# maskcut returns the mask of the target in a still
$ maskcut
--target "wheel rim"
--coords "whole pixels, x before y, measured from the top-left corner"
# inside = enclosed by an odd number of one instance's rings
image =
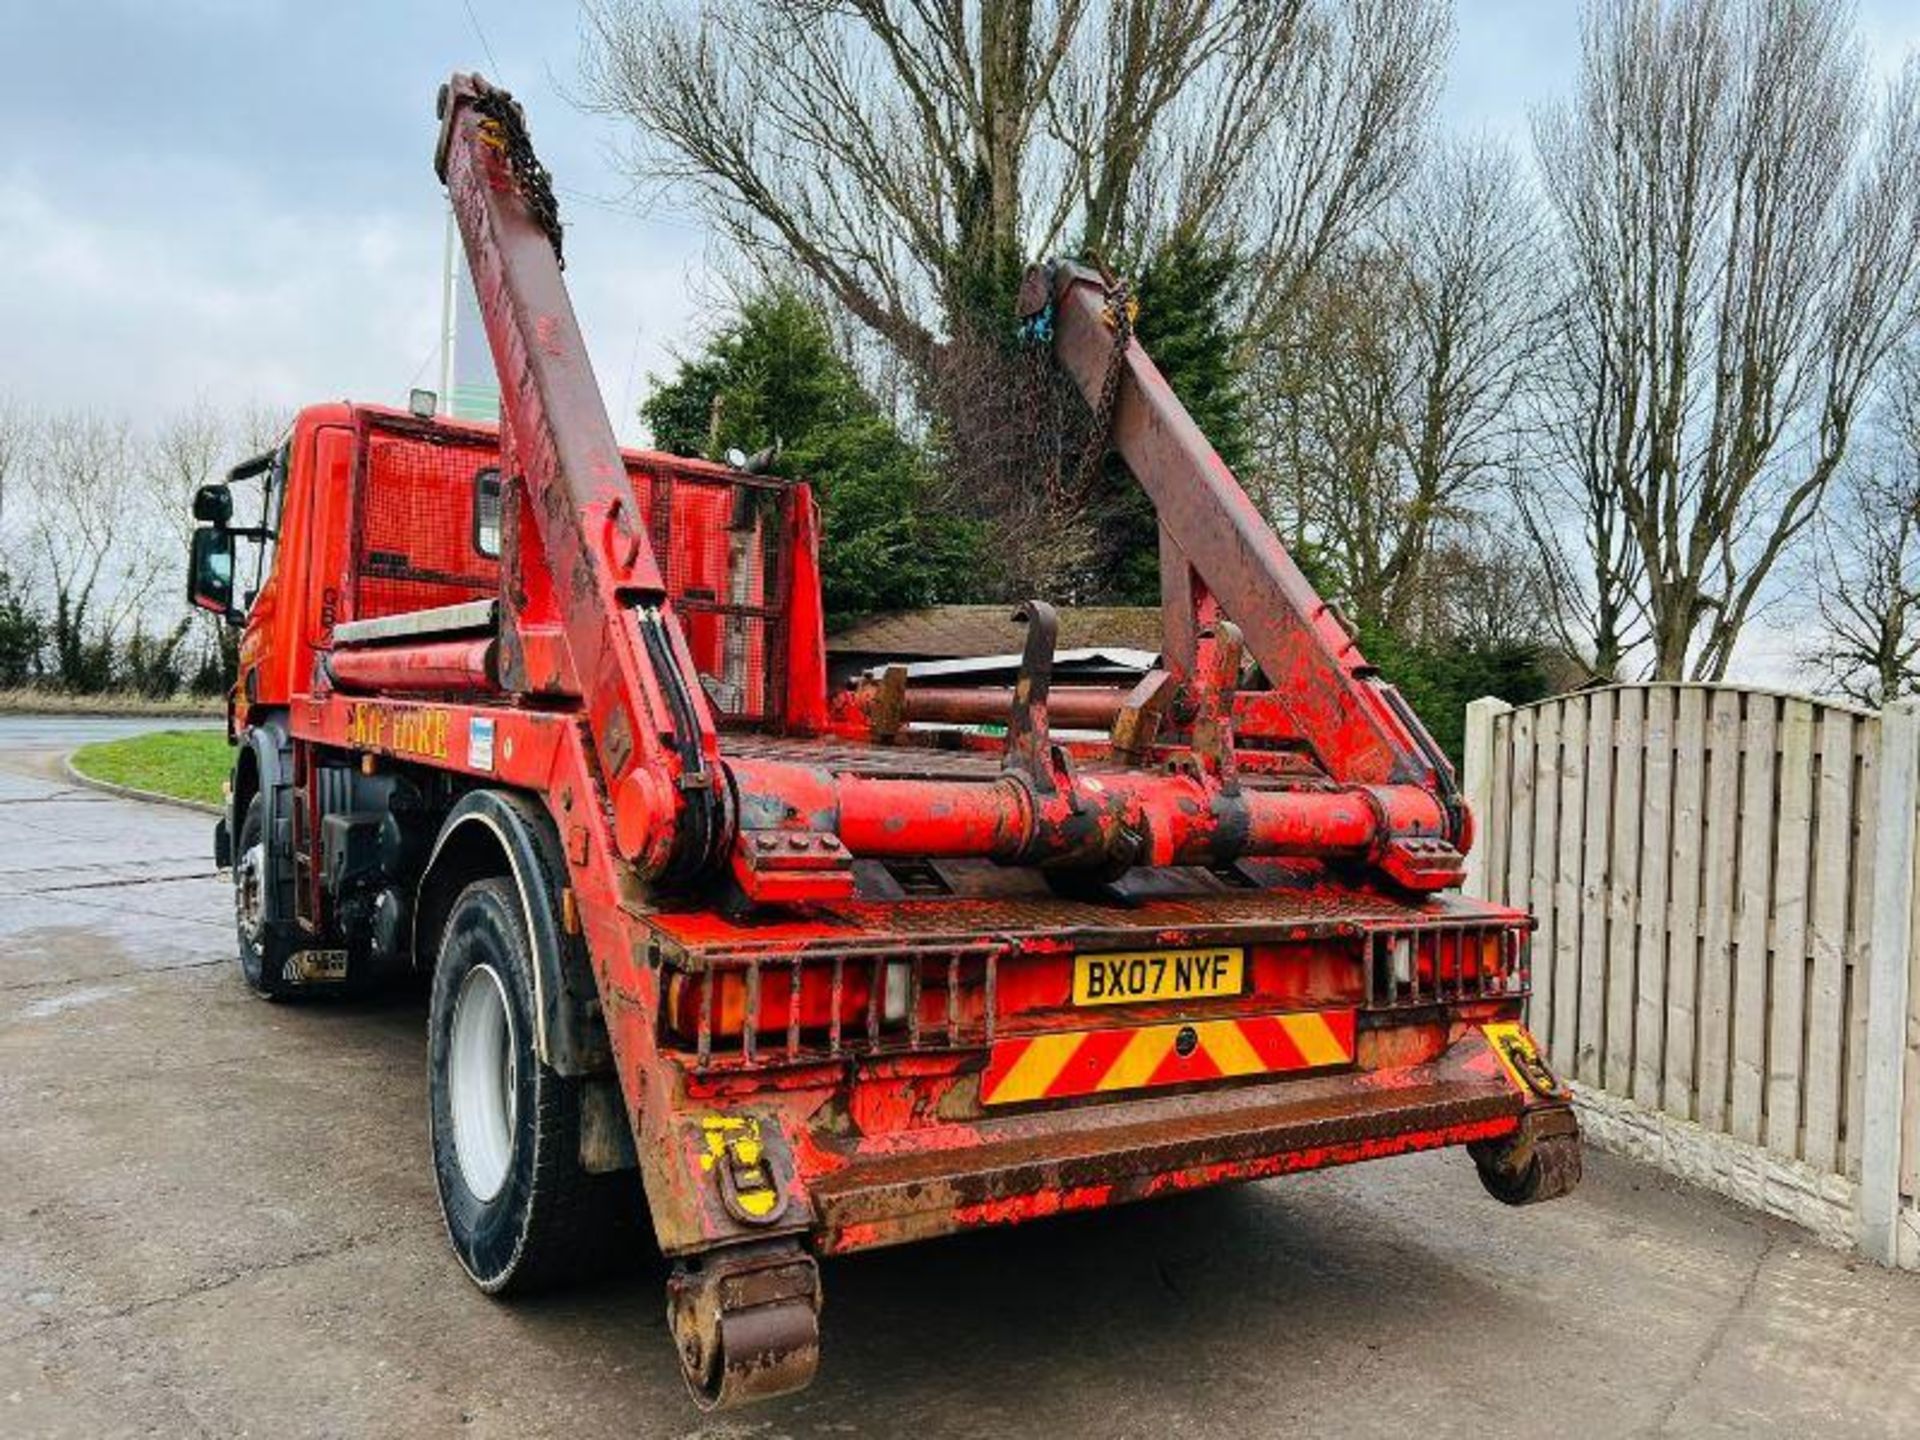
[[[462,980],[453,1011],[448,1058],[449,1101],[454,1147],[462,1179],[475,1198],[483,1203],[492,1199],[504,1186],[511,1163],[517,1105],[516,1064],[513,1020],[501,978],[490,964],[475,965]]]
[[[245,850],[235,874],[235,908],[239,931],[248,944],[259,946],[262,927],[262,875],[264,868],[264,844],[257,842]]]

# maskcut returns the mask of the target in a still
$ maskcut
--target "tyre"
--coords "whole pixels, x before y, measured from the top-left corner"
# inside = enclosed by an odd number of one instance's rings
[[[247,807],[234,849],[232,870],[238,957],[243,976],[254,993],[271,1000],[282,999],[292,988],[284,978],[285,957],[266,917],[267,897],[273,880],[264,829],[264,799],[256,793]]]
[[[446,919],[433,979],[429,1015],[430,1126],[433,1161],[442,1213],[453,1248],[473,1282],[489,1294],[522,1293],[613,1264],[632,1253],[640,1200],[631,1174],[589,1175],[579,1167],[580,1083],[543,1065],[534,1050],[534,964],[518,892],[510,879],[495,877],[469,884],[456,898]]]

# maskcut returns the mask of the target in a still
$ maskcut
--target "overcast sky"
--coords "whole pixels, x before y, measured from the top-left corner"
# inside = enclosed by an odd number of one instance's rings
[[[201,396],[292,405],[336,397],[401,402],[410,384],[436,384],[444,210],[430,165],[435,87],[452,68],[480,68],[526,100],[535,139],[560,188],[573,294],[621,438],[639,438],[633,412],[648,370],[660,370],[695,328],[707,242],[688,217],[623,209],[611,153],[620,133],[566,100],[577,69],[579,26],[573,0],[334,0],[326,6],[271,0],[0,0],[0,293],[0,392],[53,406],[86,398],[141,418]],[[1501,133],[1524,145],[1529,110],[1570,84],[1578,29],[1574,0],[1461,0],[1443,123]],[[1920,33],[1920,0],[1870,0],[1862,14],[1877,69],[1889,72]]]

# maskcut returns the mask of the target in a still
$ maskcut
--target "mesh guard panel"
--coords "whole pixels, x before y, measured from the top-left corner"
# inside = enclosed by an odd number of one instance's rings
[[[498,593],[498,562],[476,548],[475,509],[480,473],[498,464],[497,448],[481,437],[375,420],[365,426],[356,498],[354,617],[365,619],[489,598]]]
[[[785,706],[786,582],[780,567],[791,504],[788,485],[767,477],[712,473],[675,464],[669,457],[627,453],[625,463],[667,587],[715,718],[731,728],[777,728]],[[480,552],[476,512],[482,475],[500,463],[495,437],[395,416],[364,415],[355,486],[351,618],[366,619],[495,597],[499,592],[499,562]]]
[[[660,565],[708,699],[720,721],[751,727],[774,725],[781,719],[786,647],[785,580],[779,568],[790,504],[787,485],[764,477],[709,474],[631,457],[627,466]]]

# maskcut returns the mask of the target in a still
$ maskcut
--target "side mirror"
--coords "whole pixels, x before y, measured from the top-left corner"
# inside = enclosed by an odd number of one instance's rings
[[[238,624],[244,617],[233,606],[235,548],[232,533],[216,526],[204,526],[193,530],[190,551],[189,600],[194,606],[220,616],[229,623]]]
[[[232,513],[232,498],[230,488],[224,483],[212,483],[198,487],[192,500],[192,516],[194,521],[224,528],[230,524]]]

